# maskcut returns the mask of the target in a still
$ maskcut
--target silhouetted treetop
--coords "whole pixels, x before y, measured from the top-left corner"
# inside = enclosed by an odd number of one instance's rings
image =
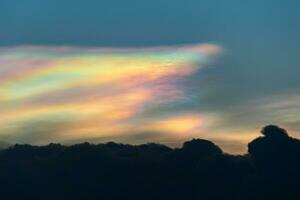
[[[259,158],[257,157],[262,157],[265,159],[269,158],[269,157],[274,155],[278,157],[279,156],[283,154],[291,154],[297,149],[296,146],[298,146],[298,140],[296,143],[296,139],[289,137],[287,132],[286,130],[275,125],[268,125],[261,130],[261,133],[265,136],[263,137],[258,137],[248,144],[248,152],[254,157]]]
[[[288,136],[286,130],[274,125],[270,125],[263,128],[261,132],[264,135],[255,139],[248,144],[248,154],[236,156],[223,153],[221,149],[211,141],[200,139],[195,139],[185,142],[181,148],[170,148],[164,145],[151,143],[138,145],[120,144],[113,142],[95,145],[87,142],[70,146],[65,146],[58,144],[50,144],[45,146],[15,145],[5,150],[0,150],[0,199],[7,200],[32,199],[55,200],[80,200],[84,199],[91,200],[97,199],[114,200],[163,200],[167,199],[176,200],[182,199],[193,200],[278,200],[300,200],[299,186],[300,180],[300,140]]]
[[[185,142],[182,149],[185,153],[190,154],[195,154],[200,155],[211,156],[215,155],[222,154],[222,150],[212,142],[207,140],[201,139],[193,139],[193,140]]]
[[[286,130],[275,125],[267,125],[269,126],[265,126],[261,131],[262,134],[267,137],[287,137],[288,135],[287,131]]]

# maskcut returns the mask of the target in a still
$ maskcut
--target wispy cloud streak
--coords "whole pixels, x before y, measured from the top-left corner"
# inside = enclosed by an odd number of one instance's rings
[[[163,137],[177,139],[201,131],[201,127],[205,127],[205,113],[191,112],[166,113],[162,116],[152,115],[145,117],[146,110],[157,106],[175,104],[188,98],[185,88],[178,84],[178,80],[187,78],[191,75],[199,71],[221,53],[221,47],[211,44],[198,45],[148,48],[86,48],[64,47],[31,46],[0,48],[0,130],[1,137],[8,138],[17,142],[43,143],[53,141],[73,140],[98,137],[110,137],[116,135],[141,132],[160,132]],[[50,125],[57,128],[48,129],[54,133],[43,134]]]

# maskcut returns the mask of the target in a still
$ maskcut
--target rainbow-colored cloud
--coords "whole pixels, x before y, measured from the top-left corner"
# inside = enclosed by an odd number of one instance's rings
[[[194,73],[198,72],[218,55],[221,51],[220,46],[209,44],[202,45],[196,45],[169,47],[143,48],[84,48],[62,47],[17,47],[0,49],[0,137],[15,142],[29,142],[35,144],[40,144],[50,142],[60,142],[72,140],[84,140],[92,138],[121,138],[125,135],[135,135],[149,133],[161,133],[154,138],[146,139],[157,141],[188,137],[204,128],[208,120],[204,114],[196,112],[165,113],[160,116],[148,114],[150,109],[185,101],[189,96],[188,92],[178,82],[187,78]]]

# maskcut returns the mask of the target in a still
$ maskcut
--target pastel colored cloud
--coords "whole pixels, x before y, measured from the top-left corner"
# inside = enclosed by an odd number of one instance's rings
[[[159,132],[161,138],[174,139],[189,137],[205,128],[205,124],[208,120],[206,114],[192,111],[173,113],[166,112],[159,117],[155,115],[145,115],[150,110],[156,107],[175,104],[186,100],[189,96],[186,88],[179,84],[179,80],[186,79],[193,74],[198,72],[222,52],[221,47],[211,44],[198,45],[148,48],[85,48],[63,47],[13,47],[0,49],[0,137],[17,142],[26,142],[38,144],[56,141],[60,142],[72,140],[118,136],[132,133]]]

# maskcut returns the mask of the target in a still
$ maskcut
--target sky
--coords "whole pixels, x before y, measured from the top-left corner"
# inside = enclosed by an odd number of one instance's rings
[[[255,0],[249,1],[227,0],[190,0],[186,1],[168,0],[137,1],[97,0],[76,1],[62,0],[28,0],[24,1],[0,0],[0,140],[11,143],[45,144],[51,142],[59,142],[67,144],[85,141],[97,142],[115,141],[136,144],[150,142],[157,142],[173,146],[180,146],[183,141],[194,137],[212,140],[227,152],[234,153],[242,153],[246,151],[246,144],[252,139],[259,136],[259,131],[264,125],[277,124],[287,129],[292,136],[300,137],[300,121],[298,117],[300,113],[300,63],[299,59],[300,33],[300,2],[296,0]]]

